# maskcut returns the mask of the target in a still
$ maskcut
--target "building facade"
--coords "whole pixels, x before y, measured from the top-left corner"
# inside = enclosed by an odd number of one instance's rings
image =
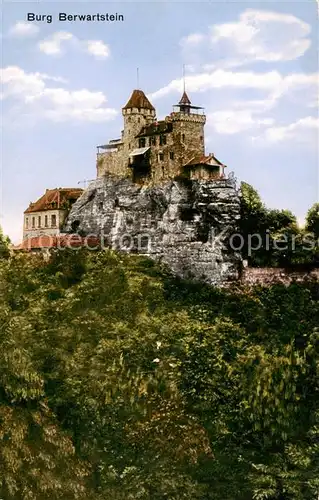
[[[71,188],[57,188],[52,190],[47,189],[44,195],[35,202],[30,204],[24,213],[23,236],[23,240],[24,240],[45,235],[50,236],[55,236],[59,234],[66,218],[73,204],[82,193],[83,189]]]
[[[138,183],[156,184],[181,177],[192,179],[201,179],[206,180],[224,178],[224,166],[213,154],[205,155],[204,127],[206,122],[206,117],[202,108],[192,105],[185,91],[179,103],[174,106],[172,113],[159,122],[156,118],[156,111],[142,90],[134,90],[128,102],[122,109],[124,128],[119,139],[111,140],[106,145],[98,146],[97,161],[97,178],[109,174],[124,178],[128,178]]]

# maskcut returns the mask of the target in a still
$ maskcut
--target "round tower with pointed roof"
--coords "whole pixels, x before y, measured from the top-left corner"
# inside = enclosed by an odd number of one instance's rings
[[[154,122],[156,113],[154,106],[150,102],[142,90],[134,89],[127,103],[122,109],[122,114],[124,118],[124,128],[123,139],[129,150],[133,149],[139,145],[136,142],[136,137],[142,128],[148,124]]]

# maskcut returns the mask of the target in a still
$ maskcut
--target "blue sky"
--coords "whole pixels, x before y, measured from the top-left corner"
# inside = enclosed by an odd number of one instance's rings
[[[291,209],[302,221],[308,209],[318,198],[318,109],[317,105],[318,69],[316,46],[318,42],[317,14],[318,8],[316,2],[184,2],[51,3],[5,2],[2,7],[2,177],[3,187],[0,223],[15,243],[21,239],[23,211],[48,188],[78,186],[79,181],[95,178],[96,146],[119,136],[122,125],[121,109],[136,86],[136,68],[139,67],[139,85],[150,98],[157,110],[157,118],[165,117],[180,98],[182,87],[182,65],[186,64],[186,87],[193,104],[206,107],[207,123],[205,129],[206,153],[213,152],[240,181],[246,181],[256,187],[269,207]],[[73,14],[118,13],[124,16],[124,22],[58,22],[58,12]],[[52,23],[40,22],[26,23],[27,13],[53,15]]]

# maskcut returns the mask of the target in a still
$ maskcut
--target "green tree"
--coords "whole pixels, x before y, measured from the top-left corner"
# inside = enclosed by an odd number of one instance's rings
[[[309,210],[307,214],[306,221],[306,230],[312,233],[314,233],[315,238],[319,239],[319,203],[315,203]]]
[[[0,258],[7,258],[9,255],[9,249],[10,241],[9,237],[5,236],[4,235],[1,226],[0,227]]]
[[[0,493],[8,500],[29,498],[33,500],[85,498],[99,500],[157,500],[220,499],[315,500],[318,494],[318,342],[319,305],[317,284],[249,288],[235,287],[225,290],[175,279],[146,258],[112,252],[81,252],[57,251],[47,263],[39,255],[17,254],[0,262],[1,295],[0,324]]]

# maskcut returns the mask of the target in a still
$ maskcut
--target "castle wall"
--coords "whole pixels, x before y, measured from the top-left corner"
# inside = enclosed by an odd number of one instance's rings
[[[118,175],[122,177],[131,177],[131,171],[128,165],[128,153],[126,155],[123,147],[118,150],[119,151],[114,151],[102,153],[99,153],[97,157],[97,177],[100,177],[106,174]]]
[[[294,282],[299,283],[305,283],[314,280],[319,282],[319,269],[315,269],[307,271],[296,270],[292,270],[281,268],[256,268],[246,267],[243,271],[241,279],[242,284],[249,286],[254,286],[258,285],[267,286],[271,286],[277,284],[281,284],[288,286]]]
[[[184,278],[218,284],[238,278],[241,256],[228,247],[229,235],[235,231],[237,222],[240,216],[240,201],[235,185],[231,180],[219,180],[207,182],[189,181],[191,182],[170,181],[160,186],[150,188],[134,184],[127,179],[121,179],[108,176],[92,182],[87,190],[74,204],[63,229],[72,232],[75,226],[83,234],[94,234],[100,236],[104,245],[120,251],[144,254],[167,265],[175,274]]]

